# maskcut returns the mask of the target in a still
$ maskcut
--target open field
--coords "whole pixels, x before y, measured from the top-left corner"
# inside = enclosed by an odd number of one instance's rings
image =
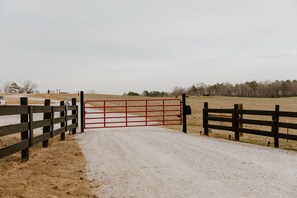
[[[297,112],[297,97],[281,98],[250,98],[232,97],[210,96],[203,96],[199,97],[195,96],[190,96],[192,97],[187,97],[187,104],[191,105],[192,111],[192,115],[188,116],[188,133],[196,133],[200,134],[201,131],[203,131],[202,122],[202,113],[204,102],[209,102],[209,108],[233,108],[234,104],[243,104],[243,109],[260,110],[274,110],[275,105],[280,105],[280,111],[293,111]],[[85,94],[86,100],[101,100],[124,99],[145,99],[145,97],[129,96],[108,95],[100,94]],[[273,139],[269,137],[265,137],[247,134],[245,134],[241,137],[241,141],[255,144],[266,145],[270,142],[273,142]],[[79,96],[76,94],[71,95],[55,94],[39,94],[34,97],[41,97],[54,99],[59,100],[69,100],[73,97],[76,97],[79,101]],[[232,139],[234,139],[234,133],[225,131],[212,130],[209,137],[216,137],[228,139],[230,134]],[[288,149],[293,150],[297,150],[297,141],[288,140],[280,140],[280,148]],[[265,130],[269,131],[269,127],[251,126],[253,128]],[[165,126],[168,128],[177,130],[181,130],[181,126]],[[297,132],[292,130],[287,131],[283,128],[283,133],[297,134]],[[285,122],[290,122],[297,123],[296,119],[281,120]],[[261,119],[271,119],[266,117],[255,116],[250,118]]]
[[[280,110],[287,111],[293,111],[297,112],[297,103],[295,102],[297,98],[293,97],[289,98],[249,98],[231,97],[210,96],[206,97],[187,97],[187,104],[191,105],[192,111],[192,115],[188,117],[188,131],[191,133],[200,133],[200,131],[203,131],[202,122],[202,113],[204,102],[209,102],[209,108],[216,108],[220,109],[233,108],[235,104],[243,104],[243,109],[258,110],[274,110],[275,105],[280,105]],[[245,134],[241,137],[241,141],[250,143],[263,145],[267,145],[268,141],[273,142],[273,138],[253,135]],[[232,137],[234,140],[234,133],[225,131],[212,130],[209,137],[218,137],[228,139],[230,134]],[[290,149],[297,150],[297,141],[288,140],[280,140],[280,148]],[[252,116],[249,118],[270,120],[273,118],[269,118],[262,116]],[[256,129],[260,129],[270,131],[270,128],[266,127],[254,126],[248,126]],[[296,119],[281,120],[285,122],[287,121],[297,123]],[[296,131],[290,130],[289,133],[297,134]],[[175,127],[171,127],[169,128],[178,129]],[[286,130],[281,132],[287,132]]]

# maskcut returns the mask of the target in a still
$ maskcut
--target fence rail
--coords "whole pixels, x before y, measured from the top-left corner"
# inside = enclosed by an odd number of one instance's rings
[[[240,140],[240,133],[244,133],[263,136],[272,137],[274,138],[274,146],[279,148],[279,139],[297,140],[297,135],[291,134],[280,133],[279,130],[280,128],[291,129],[297,129],[297,123],[290,123],[280,122],[280,118],[297,118],[297,112],[293,112],[281,111],[279,105],[276,105],[274,111],[262,110],[247,110],[239,109],[239,105],[235,104],[233,109],[218,109],[208,108],[208,104],[209,103],[205,102],[203,112],[203,122],[204,134],[208,136],[209,129],[213,129],[229,131],[234,132],[236,142]],[[251,125],[260,126],[271,127],[271,130],[267,131],[258,129],[253,129],[245,127],[244,124]],[[244,115],[255,116],[265,116],[267,120],[251,119],[246,119]],[[209,124],[209,121],[224,123],[230,126],[222,126],[221,124],[213,123]]]
[[[64,101],[60,101],[60,106],[50,106],[50,100],[45,100],[44,106],[36,106],[28,105],[28,98],[21,98],[21,106],[0,106],[0,117],[13,115],[20,116],[20,123],[0,126],[0,137],[21,133],[21,137],[19,141],[8,146],[0,147],[0,159],[18,152],[22,152],[21,156],[22,160],[29,160],[29,148],[41,142],[42,142],[43,147],[47,147],[49,139],[55,137],[53,136],[61,135],[61,140],[65,140],[65,131],[72,131],[72,135],[76,133],[76,129],[78,125],[78,107],[76,104],[76,100],[74,97],[72,100],[72,104],[69,106],[65,106]],[[43,113],[43,119],[39,120],[34,120],[34,115],[38,114]],[[34,135],[34,130],[38,128],[42,128],[42,134]],[[67,113],[71,110],[71,114]],[[71,124],[69,123],[71,120]]]

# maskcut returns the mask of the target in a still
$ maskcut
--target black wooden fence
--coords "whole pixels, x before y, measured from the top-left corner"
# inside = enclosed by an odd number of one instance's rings
[[[234,108],[230,109],[216,109],[208,108],[208,104],[209,103],[205,102],[203,112],[203,122],[204,134],[208,135],[210,129],[216,129],[221,130],[230,131],[234,132],[235,140],[238,141],[240,140],[240,133],[246,133],[255,135],[266,136],[274,138],[274,146],[279,148],[279,139],[297,140],[297,135],[292,134],[280,133],[279,130],[280,128],[291,129],[297,129],[297,124],[295,123],[281,122],[280,119],[283,118],[297,118],[297,112],[280,111],[279,105],[276,105],[274,111],[262,110],[247,110],[239,109],[239,105],[235,103]],[[253,129],[245,127],[246,124],[251,125],[260,126],[271,127],[271,131],[257,129]],[[261,116],[270,117],[270,120],[256,119],[245,119],[245,115],[254,116]],[[209,125],[209,121],[215,121],[210,124]],[[223,125],[220,123],[224,123]]]
[[[20,122],[16,124],[11,124],[3,126],[0,126],[0,137],[2,137],[14,134],[21,133],[21,137],[19,142],[8,145],[3,146],[5,147],[0,147],[0,159],[15,153],[21,151],[21,156],[22,160],[29,160],[29,148],[41,142],[42,142],[43,147],[47,147],[49,139],[55,136],[60,134],[61,140],[65,140],[65,132],[70,130],[74,134],[76,133],[76,129],[78,125],[78,107],[76,104],[76,99],[73,97],[71,105],[65,105],[63,100],[60,102],[60,106],[50,106],[50,100],[46,99],[43,106],[36,106],[28,105],[28,98],[21,98],[20,100],[21,106],[0,106],[0,119],[4,116],[20,116]],[[34,129],[38,128],[42,128],[42,134],[34,135]],[[39,120],[34,120],[34,115],[39,114],[43,114],[43,119]]]

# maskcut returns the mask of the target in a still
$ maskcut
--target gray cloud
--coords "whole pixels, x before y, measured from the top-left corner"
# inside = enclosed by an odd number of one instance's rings
[[[59,88],[71,91],[94,89],[99,92],[112,93],[121,93],[128,90],[141,91],[145,89],[170,90],[175,86],[189,86],[198,82],[213,83],[222,81],[239,82],[248,80],[285,79],[293,79],[296,72],[297,40],[297,3],[293,0],[273,0],[269,1],[263,0],[229,0],[225,1],[215,0],[206,1],[202,0],[154,0],[150,1],[136,0],[130,0],[120,1],[116,0],[102,1],[61,0],[41,1],[29,0],[25,1],[17,0],[13,1],[4,0],[0,2],[0,53],[1,67],[5,67],[5,75],[1,71],[1,81],[19,81],[30,78],[40,85],[40,91]],[[72,75],[72,78],[64,78],[64,74]]]

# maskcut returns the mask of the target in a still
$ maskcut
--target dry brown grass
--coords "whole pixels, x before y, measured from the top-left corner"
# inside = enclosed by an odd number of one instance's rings
[[[47,99],[58,100],[71,101],[72,98],[76,98],[78,102],[79,100],[80,102],[80,98],[78,94],[33,94],[29,96],[31,97],[38,98],[43,98]],[[139,97],[135,96],[123,96],[117,95],[99,94],[84,94],[85,98],[85,100],[114,100],[118,99],[120,100],[124,98],[128,99],[139,99]],[[143,98],[145,97],[140,97]]]
[[[187,104],[191,105],[192,111],[192,115],[188,116],[188,131],[191,133],[200,133],[200,131],[203,131],[202,122],[202,113],[204,102],[209,102],[209,108],[233,108],[235,104],[243,104],[243,109],[260,110],[274,110],[275,105],[280,105],[280,111],[297,111],[297,105],[295,97],[287,98],[249,98],[231,97],[209,96],[203,97],[187,97]],[[241,137],[241,141],[250,143],[264,145],[268,145],[269,140],[272,144],[274,139],[268,137],[245,134]],[[288,140],[280,140],[280,148],[295,150],[297,150],[297,141]],[[225,131],[212,130],[210,136],[228,139],[230,134],[234,140],[234,133]],[[272,118],[264,116],[252,116],[244,118],[249,118],[265,120],[272,120]],[[254,126],[250,126],[246,126],[247,127],[269,131],[271,129],[268,127]],[[289,119],[283,119],[280,121],[287,122],[297,123],[297,119],[287,118]],[[297,134],[297,132],[293,130],[289,130],[290,134]],[[288,131],[285,129],[283,129],[279,132],[285,133]],[[173,127],[175,126],[169,128],[180,129],[179,127]]]
[[[20,153],[12,155],[0,160],[0,197],[94,197],[91,192],[91,187],[98,187],[97,183],[89,181],[86,177],[86,162],[77,142],[72,135],[66,135],[66,141],[60,141],[58,137],[50,140],[50,144],[48,148],[43,148],[39,145],[35,146],[30,149],[30,160],[26,162],[20,162]]]
[[[20,105],[20,100],[19,98],[15,98],[7,97],[6,102],[7,100],[7,105]],[[29,100],[28,98],[28,104],[31,105],[40,105],[44,104],[44,101],[39,100],[35,100],[30,98]]]
[[[66,135],[66,141],[60,141],[58,136],[49,140],[49,148],[41,148],[41,143],[30,148],[30,160],[26,162],[20,162],[20,152],[4,158],[0,160],[0,197],[82,197],[95,197],[92,193],[92,188],[97,188],[100,186],[94,181],[89,181],[86,177],[86,162],[76,139],[71,135]],[[20,140],[20,133],[19,133],[7,136],[0,137],[0,148],[7,145],[10,145]],[[20,96],[12,95],[5,95],[8,105],[19,105]],[[29,98],[29,104],[37,105],[45,103],[41,100]]]
[[[296,97],[284,98],[253,98],[231,97],[209,96],[202,96],[198,97],[192,96],[187,98],[187,104],[191,105],[192,111],[192,115],[188,116],[188,132],[198,134],[203,131],[202,122],[202,113],[204,102],[209,102],[209,108],[233,108],[235,104],[243,104],[243,109],[262,110],[274,110],[275,105],[280,105],[280,111],[297,111]],[[108,100],[119,99],[117,100],[126,99],[152,99],[147,97],[131,96],[110,95],[100,94],[85,94],[86,100]],[[253,135],[245,134],[241,137],[241,141],[255,144],[266,145],[270,142],[273,143],[273,138]],[[72,97],[76,97],[79,101],[79,96],[76,94],[71,95],[55,94],[44,94],[42,95],[37,95],[34,97],[41,97],[54,99],[71,100]],[[234,139],[234,133],[225,131],[212,130],[209,137],[214,137],[228,139],[230,134],[232,139]],[[297,150],[297,141],[288,140],[280,140],[280,148],[295,150]],[[245,127],[262,130],[270,131],[270,127],[245,125]],[[245,118],[265,120],[272,119],[264,116],[246,116]],[[297,119],[292,118],[284,119],[279,120],[283,122],[288,122],[297,123]],[[181,130],[181,126],[167,126],[165,127],[177,130]],[[297,130],[288,130],[290,134],[297,134]],[[288,129],[281,129],[280,132],[287,133],[287,130]],[[220,123],[220,124],[224,125],[224,123]]]

